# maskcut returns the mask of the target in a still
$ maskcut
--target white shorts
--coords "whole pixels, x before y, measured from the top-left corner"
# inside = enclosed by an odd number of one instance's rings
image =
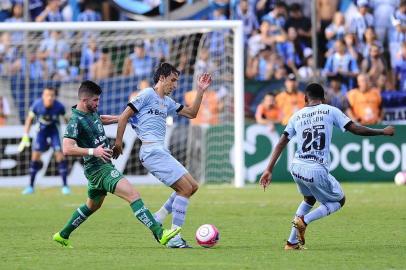
[[[315,197],[317,201],[321,203],[332,202],[337,202],[341,200],[344,196],[343,191],[338,181],[332,175],[328,173],[326,169],[320,166],[316,167],[309,165],[297,164],[293,163],[291,168],[291,172],[292,176],[298,187],[299,192],[304,196],[311,196]]]
[[[152,143],[148,144],[143,144],[141,147],[139,157],[140,155],[140,160],[144,167],[154,176],[163,183],[168,186],[172,185],[188,172],[181,163],[178,162],[170,153],[168,149],[166,149],[162,143]]]

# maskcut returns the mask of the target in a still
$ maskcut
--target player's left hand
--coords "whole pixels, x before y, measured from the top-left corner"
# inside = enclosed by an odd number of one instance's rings
[[[266,188],[270,185],[272,176],[272,173],[268,171],[264,171],[264,172],[261,177],[259,182],[260,184],[264,189],[264,192]]]
[[[199,76],[198,81],[198,90],[202,92],[206,91],[207,89],[210,85],[212,81],[212,77],[211,74],[207,73],[203,73],[203,74]]]
[[[122,153],[122,145],[115,144],[112,149],[113,151],[112,157],[113,159],[117,159]]]
[[[19,142],[18,151],[19,153],[23,152],[25,148],[30,146],[30,139],[29,135],[25,134],[22,138],[20,144]]]

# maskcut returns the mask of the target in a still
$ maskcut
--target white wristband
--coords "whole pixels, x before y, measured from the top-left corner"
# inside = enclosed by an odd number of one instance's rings
[[[88,154],[89,156],[93,156],[94,154],[94,148],[89,148],[88,150]]]

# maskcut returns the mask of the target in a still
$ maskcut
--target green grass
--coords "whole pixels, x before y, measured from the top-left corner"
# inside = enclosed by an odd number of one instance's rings
[[[86,195],[85,188],[74,188],[71,196],[63,197],[57,189],[39,189],[34,196],[20,196],[20,189],[0,189],[0,269],[178,269],[392,269],[406,269],[405,259],[406,241],[406,187],[397,187],[392,184],[343,184],[347,197],[347,204],[341,211],[308,226],[306,244],[309,250],[285,252],[283,247],[290,231],[290,222],[301,199],[293,184],[274,184],[265,193],[256,185],[239,190],[228,186],[203,186],[192,200],[182,235],[196,248],[185,250],[171,250],[160,246],[153,240],[152,236],[133,216],[128,205],[124,201],[109,195],[101,209],[72,234],[71,239],[74,249],[70,250],[61,248],[51,241],[52,234],[62,227],[74,209],[84,202]],[[207,249],[196,247],[194,240],[194,230],[203,223],[215,223],[221,234],[221,240],[215,248]],[[164,186],[154,187],[143,186],[139,188],[148,207],[153,210],[157,209],[171,192]]]

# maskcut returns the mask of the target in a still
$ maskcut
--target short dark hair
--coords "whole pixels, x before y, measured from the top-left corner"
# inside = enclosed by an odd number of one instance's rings
[[[43,90],[43,91],[48,90],[56,92],[57,91],[57,87],[56,87],[52,85],[46,85]]]
[[[305,92],[308,97],[312,99],[324,99],[324,90],[322,86],[320,84],[316,83],[311,83],[306,86]]]
[[[101,95],[102,91],[99,85],[92,81],[88,80],[84,81],[83,81],[80,86],[78,92],[78,97],[81,98],[86,95],[86,96]]]
[[[160,76],[168,77],[169,76],[173,73],[176,73],[178,76],[180,73],[175,67],[168,63],[164,62],[162,63],[161,63],[155,71],[154,73],[153,80],[155,84],[158,83]]]

